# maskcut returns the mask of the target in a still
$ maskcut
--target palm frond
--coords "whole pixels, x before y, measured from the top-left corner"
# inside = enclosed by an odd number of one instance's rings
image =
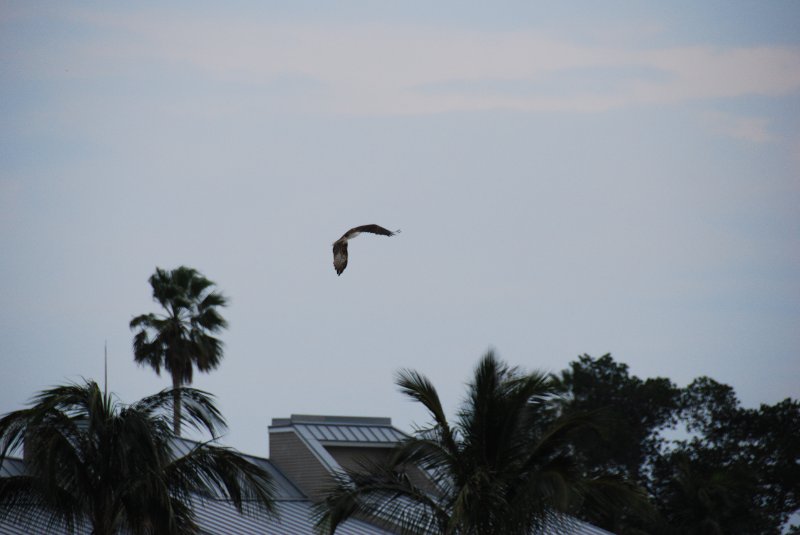
[[[529,454],[529,464],[537,463],[537,459],[545,458],[555,452],[563,449],[575,433],[589,429],[593,430],[600,434],[604,431],[600,418],[604,413],[600,411],[577,411],[563,415],[541,432]]]
[[[424,376],[413,370],[400,370],[396,375],[395,382],[403,394],[423,404],[429,412],[434,421],[436,433],[440,434],[443,445],[455,452],[457,448],[455,437],[446,418],[438,393],[433,384]]]
[[[214,403],[212,394],[197,389],[186,387],[181,387],[177,389],[165,389],[156,394],[146,397],[132,405],[131,409],[141,411],[151,417],[163,416],[174,411],[176,392],[182,404],[181,423],[201,432],[206,432],[215,437],[227,427],[223,416]]]
[[[366,463],[358,469],[347,469],[334,475],[334,484],[328,491],[325,501],[316,508],[316,528],[321,533],[333,534],[341,523],[354,516],[367,517],[373,521],[399,531],[404,534],[424,534],[441,531],[447,520],[448,514],[426,489],[420,488],[414,484],[403,469],[391,463]]]
[[[10,413],[0,419],[0,466],[9,453],[23,446],[25,454],[25,473],[0,479],[0,516],[32,514],[69,529],[82,522],[92,523],[95,532],[166,533],[194,533],[196,529],[191,503],[205,496],[230,500],[239,510],[273,512],[273,489],[269,474],[231,449],[200,443],[185,454],[169,424],[169,413],[177,397],[184,405],[183,422],[213,436],[224,427],[224,421],[211,396],[203,391],[187,388],[166,390],[127,406],[115,401],[112,395],[104,395],[94,381],[86,381],[84,385],[72,384],[52,388],[35,396],[30,408]]]
[[[10,476],[0,478],[0,520],[9,520],[19,523],[43,524],[52,529],[62,528],[69,533],[74,533],[75,529],[84,525],[86,520],[82,514],[75,514],[79,509],[76,505],[74,498],[70,493],[62,492],[54,499],[41,491],[39,479],[28,475]]]
[[[624,511],[640,519],[654,519],[657,514],[656,509],[650,501],[646,491],[639,486],[617,475],[608,475],[589,479],[582,482],[579,489],[581,509],[589,520],[597,522],[607,518],[609,511]]]
[[[229,448],[203,443],[197,445],[186,454],[176,459],[167,466],[165,471],[169,479],[176,482],[172,490],[190,502],[195,496],[205,495],[215,499],[224,499],[232,503],[237,510],[249,512],[265,511],[275,514],[274,501],[275,487],[270,475],[262,468],[254,464]]]

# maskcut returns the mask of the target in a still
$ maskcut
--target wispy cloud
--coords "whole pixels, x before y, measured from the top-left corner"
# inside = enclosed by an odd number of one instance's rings
[[[624,46],[588,46],[536,32],[475,31],[407,25],[277,24],[256,20],[195,18],[136,15],[114,17],[92,13],[81,16],[82,22],[94,25],[104,37],[102,42],[83,39],[69,53],[84,59],[80,69],[123,69],[128,64],[161,65],[164,69],[191,68],[214,81],[227,81],[271,88],[293,78],[318,89],[312,98],[294,99],[285,94],[287,107],[302,105],[304,111],[357,114],[415,114],[494,109],[541,111],[600,111],[629,106],[656,105],[704,99],[750,95],[781,95],[800,90],[800,47],[727,47],[700,46],[659,48]],[[242,105],[255,105],[259,97],[254,95]],[[114,33],[123,32],[126,38],[115,40]],[[282,98],[273,91],[266,91],[274,99]]]
[[[721,112],[707,112],[702,116],[709,128],[716,132],[733,138],[756,143],[762,143],[773,140],[773,136],[769,131],[769,123],[766,118],[758,117],[747,117]]]

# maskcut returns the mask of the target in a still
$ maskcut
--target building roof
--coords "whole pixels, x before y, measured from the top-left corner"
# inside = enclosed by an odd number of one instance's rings
[[[286,534],[314,534],[314,504],[275,464],[268,459],[245,454],[247,459],[269,472],[274,483],[277,515],[269,517],[263,513],[240,514],[230,503],[220,499],[208,499],[196,501],[195,514],[202,535],[219,535],[231,533],[246,533],[271,535]],[[408,435],[391,426],[391,418],[380,418],[304,415],[293,415],[289,418],[274,418],[269,433],[293,432],[332,473],[341,467],[325,448],[333,446],[353,446],[373,448],[392,447]],[[26,519],[23,524],[9,518],[0,522],[0,535],[26,535],[30,533],[67,533],[63,526],[48,526],[43,518]],[[576,519],[571,519],[565,524],[561,523],[539,531],[537,535],[613,535],[606,531]],[[388,535],[391,533],[364,521],[350,519],[337,528],[336,535]],[[22,459],[6,458],[0,467],[0,477],[19,475],[25,470]],[[181,439],[174,445],[179,454],[186,454],[197,443]],[[78,535],[89,535],[92,527],[85,525],[75,530]]]
[[[307,498],[297,486],[288,478],[268,459],[240,453],[241,456],[245,458],[250,462],[260,467],[270,474],[274,487],[275,493],[275,497],[280,500],[306,500]],[[178,456],[184,456],[199,443],[183,438],[178,438],[174,444],[174,448]]]
[[[390,418],[345,417],[339,416],[302,415],[293,415],[289,418],[274,418],[270,428],[271,432],[284,428],[291,427],[302,432],[307,436],[327,445],[381,445],[392,446],[404,439],[406,435],[392,426]]]
[[[293,415],[289,418],[274,418],[269,429],[270,435],[287,432],[296,434],[307,448],[325,468],[331,474],[340,473],[342,468],[326,446],[346,446],[391,448],[408,436],[391,426],[391,418],[379,418],[313,415]]]
[[[237,534],[257,534],[282,535],[287,534],[310,535],[314,533],[314,511],[312,503],[308,500],[293,501],[289,500],[281,500],[277,503],[278,517],[268,517],[262,514],[256,516],[238,513],[231,505],[218,501],[208,501],[201,507],[196,508],[195,513],[197,522],[201,528],[200,533],[204,535]],[[389,533],[363,521],[351,519],[336,530],[337,535],[388,535]]]
[[[222,535],[234,533],[260,534],[267,535],[306,534],[310,535],[314,533],[314,504],[268,459],[247,455],[243,455],[251,462],[265,469],[272,477],[275,489],[277,515],[269,516],[263,513],[250,512],[245,505],[245,514],[240,514],[228,501],[217,499],[199,499],[195,503],[195,519],[200,528],[199,533],[203,535]],[[32,533],[67,534],[66,526],[61,525],[49,526],[45,518],[27,518],[22,522],[12,517],[0,521],[0,535],[28,535]],[[370,524],[356,519],[350,519],[337,529],[337,535],[389,535],[389,533]],[[16,476],[24,473],[24,460],[16,458],[6,458],[0,466],[0,477]],[[185,454],[194,446],[193,442],[182,439],[175,443],[179,454]],[[76,526],[76,534],[81,535],[91,535],[91,526],[87,524],[82,526]]]
[[[274,418],[269,429],[270,434],[289,432],[294,433],[331,474],[340,472],[342,468],[328,448],[332,446],[353,446],[362,448],[379,447],[392,447],[409,436],[392,426],[390,418],[380,418],[292,414],[289,418]],[[572,517],[564,517],[552,525],[537,531],[537,535],[613,535],[606,531]]]
[[[61,525],[51,526],[44,517],[26,517],[23,522],[16,518],[12,515],[8,518],[0,521],[0,535],[27,535],[33,533],[67,533],[65,526]],[[0,477],[9,477],[24,475],[24,463],[23,459],[6,457],[0,465]],[[76,526],[75,533],[79,535],[90,535],[91,531],[91,527],[87,525],[85,526]]]

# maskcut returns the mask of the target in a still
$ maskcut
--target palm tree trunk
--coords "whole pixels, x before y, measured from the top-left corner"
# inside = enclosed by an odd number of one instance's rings
[[[182,412],[180,392],[179,389],[181,385],[177,374],[172,374],[173,386],[173,431],[176,436],[180,436],[181,432],[181,410]]]

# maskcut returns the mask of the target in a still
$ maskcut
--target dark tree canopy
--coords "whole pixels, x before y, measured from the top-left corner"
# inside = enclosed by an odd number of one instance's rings
[[[678,388],[669,379],[661,378],[642,380],[629,374],[627,365],[615,362],[609,354],[595,360],[584,354],[557,378],[563,391],[567,395],[565,407],[571,410],[603,410],[607,418],[608,433],[614,440],[598,442],[594,436],[584,434],[579,445],[586,466],[592,469],[618,472],[637,482],[644,482],[641,471],[649,460],[658,454],[660,443],[659,432],[675,423],[676,413],[680,399]]]
[[[566,398],[564,410],[600,409],[609,416],[610,438],[600,442],[586,435],[577,443],[579,457],[587,474],[602,469],[628,475],[647,490],[659,514],[646,519],[626,510],[611,511],[598,524],[619,533],[649,533],[659,535],[734,533],[749,534],[779,534],[788,519],[800,506],[800,405],[797,400],[787,399],[774,405],[762,405],[757,409],[742,408],[732,387],[702,376],[681,390],[665,378],[642,380],[630,374],[626,365],[614,361],[609,354],[596,359],[584,354],[557,378]]]

